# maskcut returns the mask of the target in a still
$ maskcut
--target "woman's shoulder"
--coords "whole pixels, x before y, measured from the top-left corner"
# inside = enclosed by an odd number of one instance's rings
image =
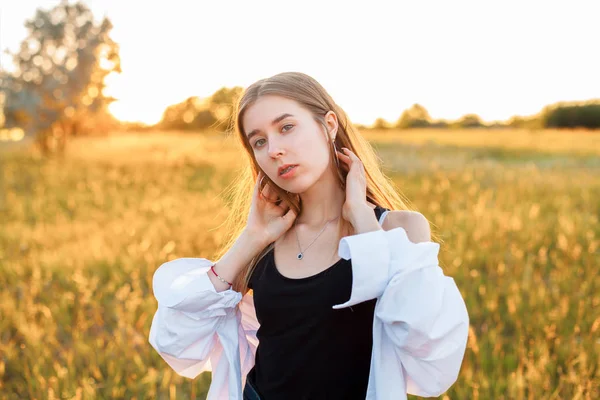
[[[431,241],[431,231],[429,222],[425,216],[419,212],[410,210],[396,210],[388,212],[384,221],[381,227],[386,231],[400,227],[406,231],[408,237],[413,243],[426,242]]]
[[[385,231],[400,227],[406,231],[410,240],[416,243],[431,240],[431,233],[429,221],[427,219],[424,215],[417,211],[411,210],[392,210],[385,207],[382,207],[367,201],[367,205],[373,209],[377,217],[380,218],[385,212],[385,216],[382,223],[382,227]]]

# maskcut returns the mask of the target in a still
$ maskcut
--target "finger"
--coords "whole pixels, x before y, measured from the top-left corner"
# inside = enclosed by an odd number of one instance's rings
[[[283,199],[278,206],[283,216],[291,210],[289,209],[291,209],[287,203],[283,202]]]
[[[345,163],[349,164],[353,161],[348,156],[343,153],[339,151],[337,151],[338,158],[345,162]]]
[[[356,167],[357,163],[349,154],[341,154],[340,160],[341,159],[345,162],[345,166],[350,170],[351,170]]]
[[[336,151],[337,155],[341,158],[346,159],[348,159],[351,158],[342,151]]]
[[[260,196],[259,190],[260,186],[260,181],[262,176],[260,170],[259,173],[257,176],[257,178],[254,187],[253,193],[255,197]]]
[[[256,182],[254,190],[257,197],[263,200],[267,200],[266,196],[266,192],[268,192],[268,182],[264,179],[265,175],[262,171],[259,171]],[[262,183],[263,187],[261,189],[261,185]]]
[[[360,161],[360,159],[349,149],[345,147],[342,148],[345,154],[353,161]]]
[[[356,155],[356,154],[351,151],[350,149],[343,147],[343,149],[348,156],[352,161],[352,162],[357,164],[362,170],[364,167],[361,161]]]
[[[263,198],[263,192],[266,185],[266,182],[264,178],[265,174],[261,171],[260,170],[258,176],[257,174],[256,189],[257,193],[259,197]]]
[[[352,162],[349,158],[349,157],[340,152],[338,152],[338,160],[341,160],[340,164],[340,168],[345,171],[349,171],[351,168]]]
[[[283,216],[284,220],[285,219],[289,226],[291,226],[296,217],[296,215],[294,211],[290,208]]]
[[[275,190],[271,187],[272,183],[271,183],[266,180],[265,181],[265,186],[262,191],[261,193],[263,197],[264,198],[268,201],[270,202],[274,202],[277,200],[278,196]]]

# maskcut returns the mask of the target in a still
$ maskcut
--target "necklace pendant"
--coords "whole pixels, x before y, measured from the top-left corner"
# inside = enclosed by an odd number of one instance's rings
[[[297,258],[299,260],[301,260],[303,258],[303,254],[302,253],[298,253]]]

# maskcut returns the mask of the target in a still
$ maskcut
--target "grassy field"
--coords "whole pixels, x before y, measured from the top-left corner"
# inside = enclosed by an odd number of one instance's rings
[[[145,133],[113,136],[101,139],[80,139],[72,143],[64,159],[43,160],[33,152],[0,151],[0,399],[204,399],[210,379],[208,372],[193,381],[176,376],[146,341],[156,303],[151,292],[152,274],[161,263],[182,256],[211,258],[224,237],[220,224],[229,211],[222,194],[242,159],[230,140],[214,135]],[[384,169],[421,213],[428,218],[443,241],[440,259],[447,273],[454,277],[466,301],[471,320],[469,344],[459,379],[442,399],[600,399],[600,133],[532,131],[479,131],[385,131],[364,133],[380,154]]]

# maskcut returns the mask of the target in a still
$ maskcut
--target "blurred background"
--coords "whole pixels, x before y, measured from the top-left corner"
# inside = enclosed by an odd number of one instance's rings
[[[471,319],[468,347],[458,381],[441,399],[600,399],[600,67],[598,1],[374,1],[305,1],[293,4],[270,1],[82,1],[24,0],[0,3],[0,399],[205,399],[211,373],[191,380],[176,376],[146,341],[156,305],[151,286],[153,273],[163,262],[180,257],[212,258],[227,236],[221,224],[231,210],[226,190],[244,161],[230,128],[233,104],[246,85],[282,71],[301,71],[314,76],[343,108],[380,155],[383,169],[443,240],[439,259],[447,274],[453,276],[466,301]]]

